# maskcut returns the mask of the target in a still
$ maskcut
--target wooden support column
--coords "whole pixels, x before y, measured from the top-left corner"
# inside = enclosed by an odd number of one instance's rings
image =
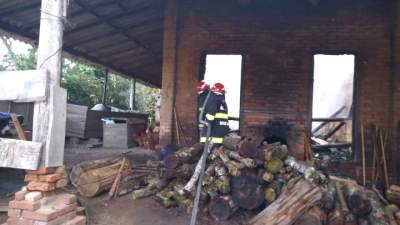
[[[164,28],[163,58],[162,79],[162,89],[161,94],[162,98],[161,102],[160,119],[160,145],[163,146],[173,141],[173,124],[174,120],[173,114],[175,102],[176,86],[177,60],[177,23],[178,19],[177,0],[171,0],[165,2],[166,8],[165,7]]]
[[[41,14],[39,40],[37,69],[47,70],[49,77],[49,91],[46,101],[35,103],[34,109],[33,128],[33,141],[43,143],[40,167],[60,166],[63,164],[65,135],[66,111],[66,90],[60,88],[61,70],[61,59],[63,31],[67,5],[65,0],[42,0],[41,5]]]
[[[136,108],[136,80],[134,77],[132,80],[131,78],[130,85],[130,95],[129,106],[131,110],[135,110]]]

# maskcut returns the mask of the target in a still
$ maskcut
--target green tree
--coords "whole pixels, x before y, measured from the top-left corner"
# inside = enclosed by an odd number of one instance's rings
[[[68,93],[68,101],[73,103],[91,106],[102,102],[102,98],[103,88],[105,80],[105,73],[93,67],[67,59],[63,59],[61,86],[67,89]],[[0,63],[0,70],[30,70],[36,68],[37,54],[36,48],[30,48],[26,54],[15,54],[12,49],[11,39],[0,36],[0,37],[9,52]],[[108,89],[106,99],[106,104],[112,106],[124,109],[129,109],[130,84],[130,80],[124,77],[109,73]],[[136,96],[136,104],[138,111],[149,113],[154,120],[154,115],[156,96],[159,92],[159,89],[149,87],[143,84],[137,83]]]

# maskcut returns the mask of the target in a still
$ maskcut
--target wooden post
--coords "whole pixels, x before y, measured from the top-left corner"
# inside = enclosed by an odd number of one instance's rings
[[[130,95],[129,106],[131,110],[135,110],[136,108],[136,80],[137,79],[133,78],[130,83]]]
[[[42,0],[41,9],[41,15],[38,52],[37,69],[47,70],[49,74],[49,92],[46,101],[35,103],[34,109],[33,130],[33,136],[32,138],[34,142],[39,142],[43,144],[41,160],[40,166],[44,167],[59,166],[63,164],[65,133],[66,111],[66,91],[60,87],[61,69],[61,56],[62,48],[63,30],[67,4],[65,0]]]
[[[108,83],[108,69],[106,69],[105,72],[105,79],[104,83],[103,90],[102,102],[103,106],[106,106],[107,89]]]

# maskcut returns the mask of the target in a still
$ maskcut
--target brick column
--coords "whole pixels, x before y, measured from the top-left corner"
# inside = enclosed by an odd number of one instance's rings
[[[175,103],[176,85],[176,70],[177,64],[176,60],[177,56],[177,0],[166,1],[165,15],[164,20],[164,31],[163,54],[162,83],[162,87],[161,96],[162,96],[160,113],[160,145],[162,146],[166,144],[171,143],[173,139],[173,130],[174,128],[173,123],[174,119],[173,115],[173,111]]]

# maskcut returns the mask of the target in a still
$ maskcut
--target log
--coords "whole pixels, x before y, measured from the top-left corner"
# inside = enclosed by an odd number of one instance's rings
[[[397,223],[395,215],[398,211],[399,213],[399,209],[396,205],[392,204],[389,204],[391,205],[387,205],[384,209],[385,214],[389,221],[389,224],[392,225],[397,225]]]
[[[164,161],[164,165],[168,168],[176,168],[183,164],[188,163],[193,163],[198,160],[198,159],[202,153],[204,147],[204,143],[198,143],[190,147],[180,149],[173,154],[171,154],[165,157],[163,163]]]
[[[321,218],[323,213],[318,207],[313,207],[313,208],[306,212],[298,218],[294,224],[295,225],[323,225],[322,221],[323,221],[324,218]]]
[[[113,157],[108,157],[100,159],[95,160],[85,161],[74,166],[73,167],[70,173],[69,177],[72,184],[76,187],[77,187],[77,181],[80,175],[85,172],[94,169],[108,166],[117,163],[121,161],[121,156],[111,156]]]
[[[237,150],[239,144],[242,138],[238,135],[234,133],[231,134],[227,135],[226,135],[223,140],[223,146],[228,149],[231,150]]]
[[[238,147],[238,151],[241,156],[245,158],[256,158],[259,154],[259,150],[254,142],[245,139],[241,141]]]
[[[106,166],[88,170],[84,172],[80,173],[80,174],[76,179],[76,185],[78,192],[82,195],[86,197],[93,197],[103,191],[108,190],[111,188],[121,166],[122,161]],[[131,173],[129,160],[124,166],[122,170],[121,175],[123,177]]]
[[[367,190],[366,189],[365,194],[366,196],[369,200],[371,208],[371,211],[366,217],[369,224],[378,225],[390,225],[389,220],[386,218],[384,210],[384,206],[381,204],[379,199],[373,191]]]
[[[336,203],[336,190],[335,185],[333,182],[329,182],[326,187],[323,188],[323,193],[321,201],[321,207],[324,211],[329,212],[330,212],[335,209]]]
[[[212,200],[211,201],[208,206],[208,211],[211,217],[216,220],[218,221],[222,221],[227,220],[233,215],[238,208],[230,196],[221,196]]]
[[[139,189],[132,192],[132,197],[134,200],[151,196],[151,195],[155,195],[158,192],[164,188],[168,185],[168,183],[166,179],[161,179],[161,178],[157,176],[149,179],[148,184],[145,188]]]
[[[269,204],[276,200],[277,196],[277,195],[276,191],[272,188],[267,188],[265,192],[265,199]]]
[[[225,153],[222,148],[219,148],[214,150],[215,154],[220,158],[232,176],[239,176],[240,174],[240,169],[242,169],[246,166],[245,165],[234,161],[229,159],[228,155],[226,154]]]
[[[292,224],[306,211],[317,204],[320,199],[321,199],[322,195],[321,189],[304,179],[293,179],[284,189],[279,197],[270,205],[247,223],[247,225],[288,225]]]
[[[400,205],[400,187],[396,185],[391,185],[386,191],[386,196],[388,201],[392,203]]]
[[[240,208],[249,209],[249,210],[256,209],[264,203],[265,193],[264,189],[258,182],[257,178],[246,174],[244,174],[236,177],[234,176],[231,177],[231,193],[233,200],[237,203]]]
[[[315,169],[315,167],[307,165],[303,162],[295,159],[294,157],[290,156],[285,160],[285,164],[291,167],[300,173],[303,174],[306,179],[311,182],[319,184],[320,183],[322,183],[326,181],[326,176],[320,172]]]
[[[229,194],[230,192],[230,180],[229,176],[225,175],[224,176],[220,176],[216,179],[215,184],[219,193],[223,195]]]
[[[241,156],[240,155],[238,152],[236,152],[224,149],[224,153],[230,158],[235,160],[243,164],[247,167],[250,168],[254,168],[258,166],[258,164],[256,160],[249,158],[245,158]]]
[[[365,190],[355,182],[347,182],[344,186],[344,193],[347,203],[348,207],[352,213],[358,216],[362,217],[367,215],[371,212],[372,208],[371,209],[371,204],[365,193]]]
[[[342,225],[346,224],[345,221],[345,220],[339,208],[335,208],[329,215],[327,222],[327,224],[332,225]]]
[[[273,174],[275,174],[279,172],[280,172],[280,171],[283,167],[284,166],[282,161],[279,159],[275,159],[275,158],[267,162],[266,161],[264,167],[265,167],[267,171]]]
[[[270,157],[279,159],[283,161],[289,156],[289,152],[287,147],[286,145],[282,145],[279,143],[277,144],[272,144],[264,146],[262,146],[260,151],[264,154],[263,155],[262,157],[266,159],[270,158],[272,158]]]

